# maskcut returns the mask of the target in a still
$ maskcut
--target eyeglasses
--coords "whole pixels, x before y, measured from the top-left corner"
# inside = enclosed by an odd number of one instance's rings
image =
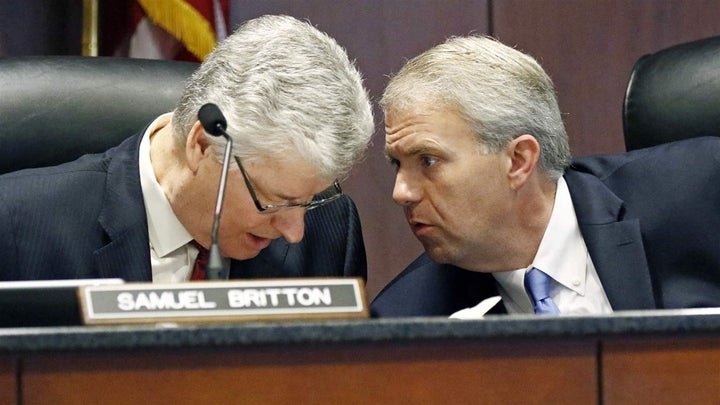
[[[344,194],[337,179],[334,181],[333,185],[324,191],[314,196],[312,201],[300,203],[292,203],[275,205],[271,204],[262,204],[259,200],[250,180],[240,160],[237,156],[234,156],[236,162],[241,172],[248,190],[258,211],[267,213],[287,208],[304,208],[307,210],[311,210],[331,202],[339,198]]]

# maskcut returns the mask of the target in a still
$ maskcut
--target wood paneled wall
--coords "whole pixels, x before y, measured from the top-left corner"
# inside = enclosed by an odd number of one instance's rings
[[[502,41],[514,45],[536,57],[554,80],[574,155],[579,156],[600,153],[624,152],[622,125],[622,104],[627,82],[635,62],[641,56],[679,43],[720,34],[720,2],[709,0],[502,0],[495,0],[493,8],[493,35]]]

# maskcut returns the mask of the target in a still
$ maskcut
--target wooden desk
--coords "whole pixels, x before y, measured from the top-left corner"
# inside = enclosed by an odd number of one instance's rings
[[[608,338],[602,342],[602,393],[605,404],[720,404],[720,339],[719,334],[713,337],[664,336],[651,338]]]
[[[17,391],[19,383],[17,372],[19,371],[18,365],[18,361],[16,357],[12,355],[0,356],[0,400],[2,405],[9,404],[14,404],[18,403]]]
[[[543,354],[534,354],[527,345],[511,348],[499,343],[485,344],[478,342],[436,342],[362,344],[356,345],[321,345],[282,347],[238,348],[219,350],[76,354],[55,354],[31,356],[24,360],[22,381],[24,404],[99,404],[158,403],[179,404],[189,403],[228,404],[234,403],[281,404],[315,403],[323,404],[479,403],[502,402],[532,404],[542,398],[550,403],[592,404],[597,398],[594,345],[573,343],[560,347],[546,347]],[[518,384],[523,381],[532,381],[533,387],[523,388]],[[576,379],[576,383],[565,385],[569,378]]]
[[[256,323],[159,328],[144,326],[4,329],[0,335],[0,351],[4,352],[0,366],[0,395],[3,404],[224,404],[228,403],[293,404],[415,404],[419,403],[488,404],[531,404],[720,403],[720,313],[651,312],[600,317],[491,317],[481,321],[461,321],[432,318],[345,321]]]

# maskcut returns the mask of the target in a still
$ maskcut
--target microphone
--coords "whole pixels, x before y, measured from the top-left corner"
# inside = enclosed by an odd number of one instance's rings
[[[227,123],[223,114],[217,105],[210,103],[202,105],[198,113],[198,117],[205,131],[212,136],[223,136],[226,140],[223,162],[223,166],[216,203],[211,236],[211,245],[209,251],[209,257],[206,272],[206,278],[209,280],[227,280],[229,277],[229,260],[223,257],[220,251],[218,240],[218,231],[224,198],[228,171],[233,141],[226,131]]]

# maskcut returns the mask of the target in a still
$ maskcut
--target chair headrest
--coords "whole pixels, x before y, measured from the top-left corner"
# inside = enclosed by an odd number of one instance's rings
[[[118,144],[124,139],[138,132],[156,116],[173,110],[183,90],[185,81],[199,65],[195,63],[185,62],[105,57],[57,56],[35,56],[28,57],[0,58],[0,86],[2,93],[0,100],[0,173],[26,168],[53,165],[72,160],[84,154],[100,152]]]
[[[631,150],[687,138],[720,134],[720,37],[713,37],[678,45],[644,56],[637,61],[631,74],[625,97],[623,109],[623,124],[626,149]]]

